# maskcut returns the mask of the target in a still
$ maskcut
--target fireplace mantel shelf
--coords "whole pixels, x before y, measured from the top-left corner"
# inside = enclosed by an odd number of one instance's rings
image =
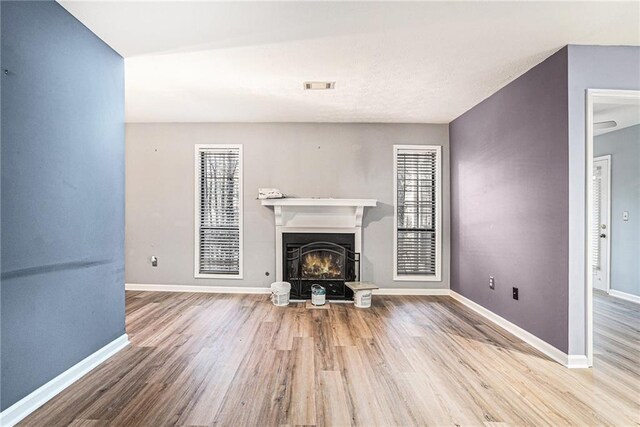
[[[351,199],[329,198],[283,198],[281,199],[265,199],[261,201],[263,206],[336,206],[367,207],[372,207],[377,205],[377,199]]]

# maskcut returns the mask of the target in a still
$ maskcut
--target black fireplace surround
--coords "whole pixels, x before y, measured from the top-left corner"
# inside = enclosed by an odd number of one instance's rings
[[[311,285],[319,284],[325,287],[327,300],[349,300],[353,298],[353,291],[344,285],[346,281],[354,281],[359,276],[360,254],[354,252],[354,235],[346,233],[283,233],[283,280],[291,284],[291,299],[311,299]]]

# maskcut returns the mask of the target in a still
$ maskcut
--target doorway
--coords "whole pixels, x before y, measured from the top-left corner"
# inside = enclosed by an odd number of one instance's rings
[[[637,319],[640,315],[640,185],[640,91],[602,90],[588,90],[587,95],[587,139],[586,143],[587,225],[586,259],[588,267],[586,288],[587,306],[587,354],[589,366],[594,366],[594,354],[596,354],[596,363],[614,363],[606,358],[632,347],[633,343],[626,342],[629,319]]]

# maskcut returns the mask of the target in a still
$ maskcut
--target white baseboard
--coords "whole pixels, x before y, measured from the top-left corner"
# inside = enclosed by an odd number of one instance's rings
[[[0,413],[0,426],[7,427],[13,426],[82,377],[90,371],[125,347],[129,344],[128,336],[124,334],[95,352],[37,389],[22,399]]]
[[[586,355],[567,355],[567,361],[566,365],[568,368],[577,369],[589,368],[590,367],[588,359]]]
[[[418,296],[422,295],[441,296],[446,296],[450,295],[450,289],[426,289],[422,288],[418,289],[410,288],[381,288],[373,291],[373,295],[397,295]]]
[[[620,291],[612,289],[609,290],[609,295],[613,297],[621,299],[632,302],[638,304],[640,304],[640,296],[635,295]]]
[[[454,291],[451,291],[451,297],[509,332],[557,362],[570,368],[589,368],[587,357],[583,355],[572,355],[570,356],[527,331],[480,305],[461,295]]]
[[[218,293],[249,294],[270,294],[271,292],[270,288],[264,287],[235,287],[225,286],[193,285],[177,285],[155,284],[141,284],[127,283],[125,286],[125,290],[134,291],[146,291],[167,292]]]

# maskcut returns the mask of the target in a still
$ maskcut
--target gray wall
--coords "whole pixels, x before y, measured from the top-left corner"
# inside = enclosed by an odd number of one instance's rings
[[[601,135],[594,138],[594,156],[611,155],[611,218],[609,222],[609,234],[611,241],[610,265],[611,271],[611,289],[620,291],[635,295],[640,297],[640,239],[640,125],[630,127]],[[624,210],[630,213],[628,221],[623,221],[623,214]]]
[[[378,198],[378,207],[365,210],[363,237],[363,278],[374,281],[383,287],[447,288],[449,283],[448,254],[449,201],[448,168],[444,167],[443,258],[443,282],[394,282],[392,278],[393,226],[393,144],[434,144],[443,146],[443,164],[448,165],[448,125],[340,124],[286,124],[127,124],[126,137],[126,282],[131,283],[263,287],[273,282],[275,265],[274,218],[272,209],[262,206],[256,198],[258,187],[277,187],[289,195],[301,197]],[[242,143],[244,151],[244,221],[245,263],[243,280],[194,279],[194,144]],[[149,259],[152,254],[159,257],[159,267],[152,268]]]
[[[1,216],[2,295],[1,308],[1,408],[4,409],[124,333],[124,74],[122,58],[113,51],[56,3],[23,1],[2,3],[2,65],[10,74],[2,75]]]
[[[585,174],[586,154],[585,118],[586,114],[586,90],[590,88],[595,89],[627,89],[640,90],[640,47],[610,46],[579,46],[569,45],[568,50],[569,170],[569,353],[575,355],[586,355],[586,272],[591,270],[587,268],[585,251],[586,233],[586,178]]]
[[[561,50],[455,120],[450,125],[451,165],[451,289],[523,328],[562,351],[567,351],[568,211],[567,84],[567,48]],[[518,301],[512,299],[512,286],[519,287],[520,297]],[[489,275],[496,279],[496,290],[489,290]]]

